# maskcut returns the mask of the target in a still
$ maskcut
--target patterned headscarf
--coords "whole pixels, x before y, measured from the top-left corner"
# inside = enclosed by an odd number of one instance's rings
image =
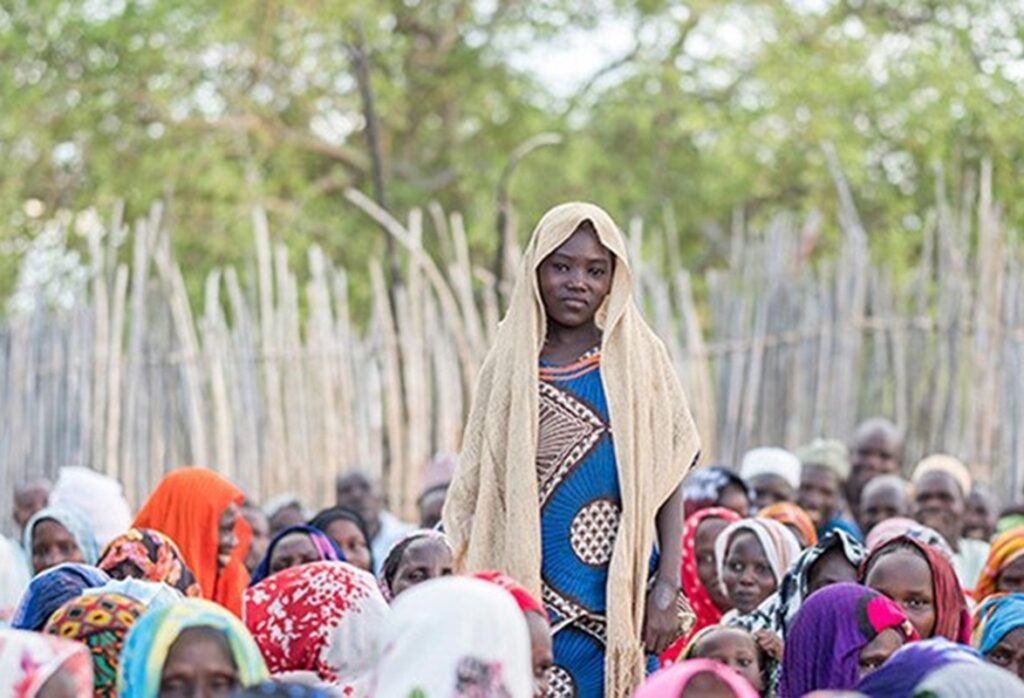
[[[733,486],[739,489],[747,495],[748,502],[752,500],[750,489],[740,476],[727,467],[719,465],[714,465],[694,470],[682,483],[682,493],[684,504],[684,515],[687,519],[699,510],[715,506],[722,492],[729,486]]]
[[[965,662],[954,662],[928,675],[914,690],[913,698],[974,698],[978,696],[986,696],[994,698],[1024,698],[1024,685],[1016,675],[1006,670],[988,663],[978,665]]]
[[[729,688],[735,698],[757,698],[757,694],[748,681],[726,665],[707,659],[691,659],[660,671],[649,677],[637,690],[633,698],[677,698],[682,695],[689,682],[697,676],[703,674],[712,674]]]
[[[981,602],[996,592],[1000,573],[1014,562],[1024,556],[1024,527],[1017,527],[1006,531],[998,535],[992,542],[987,560],[975,586],[974,595],[975,601]]]
[[[366,695],[370,674],[380,651],[378,637],[389,610],[372,575],[346,563],[336,562],[316,562],[286,569],[247,589],[244,594],[243,617],[272,673],[305,672],[344,688],[351,695]]]
[[[24,530],[23,539],[23,545],[32,565],[33,538],[36,525],[44,521],[49,520],[56,522],[70,533],[83,557],[84,564],[95,565],[99,554],[98,545],[92,527],[80,512],[74,509],[64,506],[49,506],[35,513],[29,521]]]
[[[781,523],[772,519],[749,518],[732,523],[720,534],[715,544],[716,563],[719,582],[724,587],[723,575],[726,555],[733,539],[738,533],[749,532],[756,537],[763,549],[776,582],[779,583],[792,562],[800,554],[800,546],[794,534]]]
[[[0,628],[0,695],[11,698],[34,698],[47,681],[61,671],[70,677],[74,689],[73,698],[93,698],[92,668],[87,649],[81,644],[34,632]]]
[[[826,534],[818,544],[801,552],[780,582],[777,591],[769,597],[753,612],[735,620],[733,624],[751,632],[766,629],[778,635],[785,641],[788,630],[801,606],[809,594],[810,572],[814,565],[833,549],[839,551],[855,570],[859,569],[866,555],[865,549],[851,536],[844,531],[836,529]]]
[[[734,510],[723,507],[711,507],[699,510],[685,520],[682,533],[681,584],[683,592],[691,607],[695,616],[695,623],[688,633],[674,642],[659,658],[662,666],[674,664],[691,639],[704,628],[719,623],[724,611],[717,607],[699,577],[696,547],[696,537],[699,525],[706,519],[713,518],[724,520],[729,523],[740,521],[741,517]]]
[[[509,594],[491,583],[464,577],[444,577],[415,586],[397,598],[382,631],[383,654],[376,668],[374,696],[381,698],[399,697],[442,698],[461,696],[476,698],[530,698],[533,694],[533,676],[529,635],[524,615]]]
[[[177,546],[169,537],[156,530],[132,528],[112,540],[102,552],[98,566],[116,579],[134,578],[165,583],[177,589],[186,596],[199,597],[202,592],[192,572],[185,563]]]
[[[266,667],[259,650],[246,628],[234,615],[218,604],[200,599],[188,598],[176,604],[145,612],[130,630],[125,641],[118,668],[118,698],[156,698],[159,693],[161,675],[171,647],[184,631],[191,628],[210,628],[224,634],[237,670],[240,686],[245,688],[268,678]]]
[[[790,502],[778,502],[762,509],[757,513],[758,517],[777,521],[785,525],[791,525],[798,530],[806,543],[805,547],[815,546],[818,542],[818,535],[813,522],[808,514],[799,506]]]
[[[918,636],[901,608],[894,602],[875,591],[857,584],[840,583],[825,587],[811,595],[797,612],[785,645],[778,694],[780,698],[797,698],[815,690],[848,690],[855,687],[859,678],[859,657],[861,650],[883,631],[890,628],[899,631],[905,641],[917,640]]]
[[[32,579],[17,608],[11,621],[12,628],[37,631],[41,630],[52,613],[69,600],[78,596],[85,590],[105,585],[110,579],[102,570],[78,563],[65,563],[49,569],[37,575]]]
[[[892,551],[894,547],[910,548],[920,554],[926,561],[931,571],[935,611],[935,625],[932,636],[966,644],[970,643],[971,622],[966,603],[966,598],[951,563],[935,548],[911,536],[900,536],[872,550],[862,564],[859,578],[863,582],[878,559]]]
[[[52,615],[44,628],[45,633],[80,642],[90,649],[93,668],[93,681],[95,696],[99,698],[116,698],[116,678],[118,661],[125,637],[138,618],[146,609],[141,603],[128,597],[113,593],[82,595],[65,604]]]
[[[972,645],[986,656],[1009,633],[1024,626],[1024,593],[992,594],[974,611],[974,629],[972,635]]]
[[[857,691],[873,698],[906,698],[912,695],[916,686],[932,673],[950,664],[963,663],[977,669],[983,662],[976,651],[969,647],[951,642],[942,638],[934,638],[912,643],[899,649],[878,669],[863,679],[857,686]]]
[[[320,530],[308,525],[295,525],[282,530],[271,540],[263,557],[253,572],[249,584],[250,588],[271,575],[271,558],[276,547],[285,537],[294,534],[304,534],[308,536],[319,556],[320,561],[345,561],[345,557],[334,541]]]

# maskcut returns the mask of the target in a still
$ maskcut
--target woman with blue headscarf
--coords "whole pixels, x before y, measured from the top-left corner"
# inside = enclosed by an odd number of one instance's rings
[[[29,556],[33,573],[37,574],[62,563],[83,563],[87,565],[96,565],[99,555],[99,549],[92,527],[82,514],[69,507],[51,506],[41,510],[32,516],[24,530],[24,547]]]
[[[65,563],[49,569],[33,578],[22,597],[11,621],[11,626],[16,629],[39,631],[43,628],[50,615],[65,603],[88,589],[104,586],[110,579],[108,575],[97,568],[75,563]]]
[[[345,561],[345,557],[335,542],[322,531],[309,525],[295,525],[280,531],[271,541],[263,558],[252,573],[249,586],[254,586],[271,575],[288,568],[319,561]]]
[[[988,662],[1013,672],[1024,680],[1024,594],[1018,593],[1007,594],[991,596],[984,601],[975,613],[972,643]]]

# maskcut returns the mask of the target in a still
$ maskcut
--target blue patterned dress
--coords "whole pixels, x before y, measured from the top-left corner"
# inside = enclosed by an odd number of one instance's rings
[[[543,600],[552,620],[554,657],[549,696],[599,697],[603,695],[606,628],[606,592],[609,566],[621,515],[620,490],[606,400],[600,374],[600,353],[594,349],[572,364],[555,367],[541,361],[537,466],[541,513],[542,575]]]

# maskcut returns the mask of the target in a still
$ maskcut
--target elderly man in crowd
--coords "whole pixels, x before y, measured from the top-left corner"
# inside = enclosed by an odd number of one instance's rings
[[[972,490],[972,478],[966,466],[956,458],[945,454],[934,454],[923,459],[915,468],[912,479],[914,488],[914,516],[917,521],[938,531],[947,541],[954,553],[952,562],[962,587],[966,589],[973,589],[986,561],[990,545],[983,541],[966,539],[963,534],[967,496]]]
[[[846,497],[852,512],[858,512],[862,490],[869,481],[878,476],[888,474],[899,474],[902,464],[904,443],[901,431],[895,424],[885,418],[874,417],[865,420],[856,428],[850,448],[850,458],[851,470],[846,489]]]
[[[897,474],[886,474],[871,479],[864,487],[861,493],[859,507],[857,511],[857,522],[866,537],[877,524],[888,519],[900,517],[909,517],[911,513],[911,485]]]

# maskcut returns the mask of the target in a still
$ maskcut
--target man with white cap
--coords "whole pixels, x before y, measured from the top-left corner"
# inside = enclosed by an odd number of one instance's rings
[[[800,483],[800,461],[794,454],[781,448],[763,447],[748,451],[742,458],[739,474],[754,492],[754,509],[759,510],[774,503],[785,502],[793,502],[796,497],[796,491]]]
[[[988,557],[989,543],[963,538],[963,529],[966,499],[971,490],[972,478],[966,466],[955,457],[944,454],[935,454],[925,458],[915,467],[912,479],[914,487],[915,520],[940,532],[953,550],[953,565],[963,589],[973,589]]]

